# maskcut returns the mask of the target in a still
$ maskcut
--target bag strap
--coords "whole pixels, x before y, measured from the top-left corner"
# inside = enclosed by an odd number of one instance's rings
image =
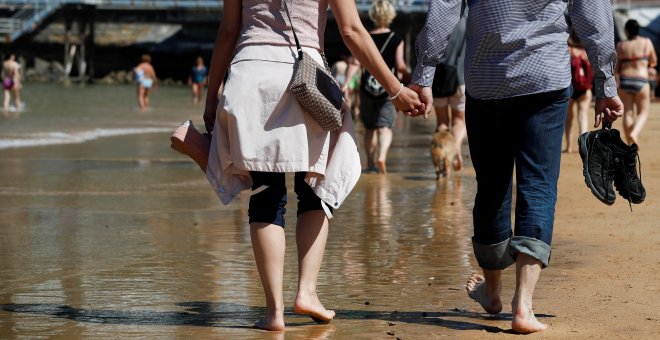
[[[286,1],[281,1],[283,2],[285,11],[290,23],[291,28],[292,30],[298,53],[298,58],[300,61],[303,57],[302,53],[302,49],[298,39],[291,19]]]
[[[394,32],[391,32],[387,39],[386,40],[384,44],[381,48],[380,51],[381,56],[383,52],[393,36],[394,36]]]

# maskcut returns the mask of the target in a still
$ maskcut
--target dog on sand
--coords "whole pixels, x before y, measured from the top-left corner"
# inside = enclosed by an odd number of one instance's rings
[[[455,140],[452,132],[445,128],[446,129],[439,129],[433,134],[430,151],[431,157],[435,168],[436,176],[436,180],[439,180],[440,176],[449,177],[451,174],[451,164],[456,154],[455,145]]]

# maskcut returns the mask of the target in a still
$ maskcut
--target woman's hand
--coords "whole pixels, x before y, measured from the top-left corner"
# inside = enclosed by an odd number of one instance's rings
[[[397,110],[401,111],[410,116],[417,116],[424,113],[425,110],[424,105],[420,100],[418,94],[414,91],[406,87],[402,87],[400,93],[392,101]]]

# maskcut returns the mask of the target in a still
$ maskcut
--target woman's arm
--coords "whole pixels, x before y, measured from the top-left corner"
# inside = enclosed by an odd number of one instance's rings
[[[654,48],[653,44],[650,39],[647,39],[647,41],[650,46],[649,58],[648,67],[651,68],[657,66],[657,55]]]
[[[395,53],[396,69],[399,74],[401,74],[401,81],[406,84],[410,82],[410,74],[407,67],[404,57],[404,42],[402,41],[397,47]]]
[[[207,96],[204,114],[205,125],[208,132],[212,132],[215,121],[218,102],[218,94],[219,90],[232,58],[241,27],[241,0],[224,0],[224,13],[215,45],[209,68],[209,83],[207,91]]]
[[[392,73],[388,68],[379,51],[375,45],[371,37],[360,21],[359,15],[354,0],[331,0],[330,4],[338,24],[343,40],[353,55],[378,81],[390,96],[392,97],[398,94],[397,98],[393,100],[393,104],[400,110],[417,114],[419,109],[423,111],[422,103],[419,100],[417,93],[407,88],[402,88],[401,83]]]

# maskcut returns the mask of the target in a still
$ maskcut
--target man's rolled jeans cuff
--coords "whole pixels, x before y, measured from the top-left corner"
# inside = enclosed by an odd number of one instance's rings
[[[499,243],[489,245],[479,244],[473,240],[473,247],[475,256],[480,267],[486,270],[501,270],[505,269],[515,262],[509,251],[509,247],[510,239],[507,239]]]
[[[510,242],[510,253],[514,259],[520,252],[526,254],[540,261],[543,269],[548,266],[551,254],[551,246],[540,240],[533,238],[521,236],[514,236]]]

